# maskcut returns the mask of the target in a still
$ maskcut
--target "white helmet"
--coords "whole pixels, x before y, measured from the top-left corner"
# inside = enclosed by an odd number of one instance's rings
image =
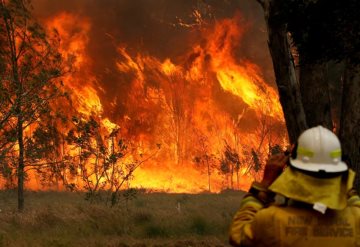
[[[341,148],[340,141],[334,133],[327,129],[321,126],[317,126],[309,129],[303,132],[298,139],[297,154],[296,159],[289,159],[292,166],[301,170],[309,171],[314,172],[318,172],[323,171],[329,173],[343,172],[348,170],[347,164],[341,161]]]

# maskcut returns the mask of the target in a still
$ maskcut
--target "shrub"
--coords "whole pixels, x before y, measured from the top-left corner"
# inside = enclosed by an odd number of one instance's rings
[[[140,212],[136,213],[133,217],[134,223],[137,224],[143,224],[151,222],[152,220],[153,219],[151,214],[147,212]]]
[[[145,233],[146,237],[153,238],[155,238],[168,237],[169,234],[168,233],[162,226],[156,225],[149,225],[145,227]]]
[[[191,224],[190,227],[191,231],[195,234],[202,235],[206,235],[211,233],[211,227],[209,223],[208,223],[206,219],[200,216],[196,216],[192,218],[191,217],[190,224]]]

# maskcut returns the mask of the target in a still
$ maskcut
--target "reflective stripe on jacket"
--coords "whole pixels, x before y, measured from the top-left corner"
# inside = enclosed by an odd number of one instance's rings
[[[360,246],[360,199],[358,195],[352,195],[348,200],[348,206],[343,210],[327,210],[324,215],[312,209],[311,205],[307,204],[301,204],[301,206],[295,204],[291,206],[271,206],[267,208],[256,198],[249,193],[243,200],[234,218],[230,228],[230,243],[234,246],[238,246],[265,247],[269,246],[284,247],[297,247],[320,246],[335,247]]]

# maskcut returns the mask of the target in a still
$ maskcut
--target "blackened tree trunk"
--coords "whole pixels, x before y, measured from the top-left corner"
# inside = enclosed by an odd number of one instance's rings
[[[324,1],[292,1],[270,0],[257,0],[263,7],[268,28],[269,42],[269,47],[271,54],[281,102],[289,134],[290,142],[294,142],[301,131],[320,124],[338,133],[342,144],[342,152],[347,156],[347,160],[351,168],[359,174],[360,168],[360,83],[359,25],[358,11],[359,7],[359,1],[335,1],[331,3]],[[300,73],[301,95],[296,79],[287,36],[287,31],[291,32],[299,51],[300,61]],[[342,85],[342,91],[336,76],[333,76],[336,71],[342,70],[343,64],[338,61],[346,61],[345,74]],[[356,189],[360,191],[360,181],[358,176],[355,182]],[[342,98],[340,107],[340,102],[337,98]],[[325,6],[327,11],[323,11]]]
[[[360,171],[360,65],[347,64],[345,71],[344,81],[343,86],[343,95],[341,116],[340,129],[339,133],[342,146],[342,151],[347,157],[350,165],[352,169],[356,171]],[[359,173],[356,178],[354,186],[359,192],[360,186]]]
[[[272,58],[275,75],[279,94],[280,102],[282,106],[289,137],[290,143],[295,143],[298,137],[307,127],[306,119],[301,99],[299,84],[297,81],[295,70],[294,61],[291,53],[289,40],[286,28],[286,25],[277,20],[277,14],[279,10],[277,8],[277,0],[257,0],[263,6],[268,32],[268,42],[269,48]]]
[[[24,167],[25,169],[24,156],[24,151],[23,130],[23,122],[21,114],[21,112],[18,118],[17,129],[18,144],[19,148],[18,165],[18,209],[21,213],[24,209],[24,182],[25,174]]]
[[[300,87],[303,106],[306,117],[307,123],[309,128],[321,125],[331,130],[333,129],[333,124],[331,112],[330,97],[330,88],[329,84],[327,80],[327,62],[320,63],[312,62],[301,64],[300,75]]]
[[[211,192],[211,169],[210,164],[209,157],[207,154],[205,155],[207,167],[208,179],[208,191]]]
[[[16,103],[17,125],[17,135],[16,133],[17,138],[19,151],[18,160],[18,168],[17,172],[18,178],[18,209],[21,213],[24,208],[24,183],[25,173],[24,168],[25,170],[24,153],[24,129],[23,122],[24,124],[22,108],[23,102],[22,98],[23,92],[23,87],[22,83],[19,78],[18,69],[18,65],[17,60],[15,55],[16,53],[14,48],[12,64],[13,72],[13,82],[16,89],[16,99],[17,105]],[[12,34],[14,30],[10,29],[12,30]]]

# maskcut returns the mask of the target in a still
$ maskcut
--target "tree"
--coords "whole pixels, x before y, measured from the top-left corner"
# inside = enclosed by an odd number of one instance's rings
[[[209,141],[207,136],[201,133],[196,133],[198,142],[198,146],[197,144],[195,150],[196,153],[193,159],[194,163],[200,168],[205,168],[208,178],[208,191],[211,192],[211,175],[216,165],[215,164],[216,158],[215,160],[215,155],[211,153],[211,151],[209,147]]]
[[[0,147],[1,157],[11,152],[15,155],[17,160],[16,167],[17,172],[18,200],[18,208],[21,212],[24,208],[24,190],[25,168],[27,162],[25,154],[25,136],[30,133],[30,126],[36,126],[45,114],[51,114],[50,101],[60,96],[59,86],[61,86],[58,80],[62,75],[64,67],[63,61],[61,55],[58,51],[59,38],[55,31],[53,37],[47,36],[44,29],[35,21],[30,12],[30,2],[26,0],[0,0],[0,7],[1,16],[0,25],[0,36],[1,47],[0,58],[1,70],[0,99],[1,103],[0,122],[0,127],[1,141]]]
[[[63,134],[57,129],[55,123],[51,124],[51,120],[47,119],[45,120],[43,115],[42,122],[38,123],[39,126],[29,135],[24,137],[24,146],[26,162],[26,169],[24,170],[25,174],[31,170],[37,172],[34,175],[40,178],[41,185],[48,186],[52,186],[56,185],[58,189],[64,178],[61,171],[63,171],[65,167],[65,159],[63,159],[61,151]]]
[[[278,89],[280,102],[282,106],[289,137],[291,143],[295,142],[300,133],[306,129],[307,127],[306,119],[300,93],[299,86],[296,77],[294,62],[290,48],[290,43],[286,27],[286,23],[280,22],[277,14],[280,10],[278,5],[276,4],[276,0],[258,0],[264,9],[268,32],[268,42],[270,53],[272,57],[274,70]]]
[[[308,127],[312,127],[320,124],[332,129],[338,133],[343,147],[343,151],[348,157],[352,168],[359,173],[360,169],[360,155],[359,151],[360,139],[360,114],[358,110],[360,105],[360,62],[360,48],[360,22],[357,11],[360,7],[360,2],[355,0],[343,1],[308,0],[291,0],[287,1],[275,0],[257,0],[263,7],[268,30],[269,47],[273,62],[277,85],[291,143],[295,142],[300,133]],[[298,71],[300,76],[296,78],[294,60],[291,53],[291,46],[295,47],[299,57]],[[329,80],[329,73],[335,70],[339,71],[338,80]],[[356,188],[360,189],[360,181],[357,177],[355,184]]]
[[[145,157],[142,153],[139,158],[135,157],[136,150],[120,136],[119,128],[115,128],[110,131],[104,131],[100,123],[93,118],[85,119],[73,117],[72,121],[75,126],[68,133],[66,138],[67,144],[71,147],[68,151],[73,153],[75,151],[79,155],[71,155],[70,169],[69,170],[74,172],[74,179],[81,178],[77,182],[75,186],[79,186],[87,192],[87,199],[92,201],[101,197],[100,192],[104,191],[108,192],[108,200],[113,206],[118,202],[120,190],[133,178],[133,174],[137,168],[150,159],[154,157],[160,148],[160,145],[157,145],[157,150]]]
[[[234,190],[234,174],[236,174],[237,187],[239,188],[239,174],[241,166],[239,155],[235,149],[233,148],[225,141],[224,151],[223,152],[223,156],[220,161],[220,173],[224,174],[227,181],[230,181],[230,188]]]
[[[189,126],[190,128],[191,116],[191,112],[192,108],[190,102],[191,97],[188,92],[189,84],[182,74],[182,72],[172,64],[171,64],[169,60],[168,65],[169,69],[165,70],[166,79],[163,84],[163,88],[165,96],[165,107],[169,114],[170,118],[170,124],[171,130],[170,134],[175,144],[174,148],[176,161],[177,165],[182,165],[183,160],[185,155],[187,146],[186,137]]]

